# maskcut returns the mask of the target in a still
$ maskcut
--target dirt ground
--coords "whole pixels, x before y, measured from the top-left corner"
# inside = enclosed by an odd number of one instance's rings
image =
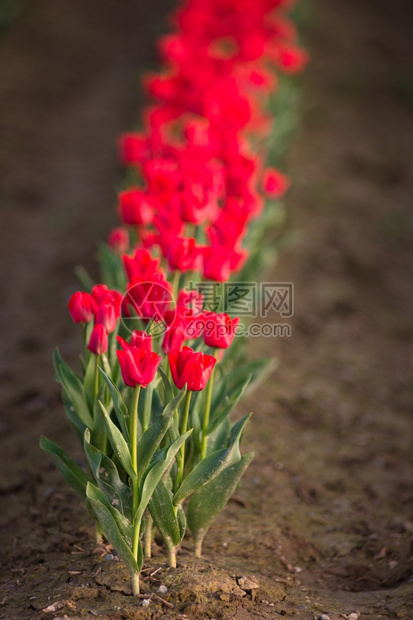
[[[164,15],[172,6],[165,0],[148,3],[108,0],[36,0],[0,41],[0,97],[1,251],[0,293],[3,333],[0,343],[1,411],[0,425],[1,569],[0,618],[182,618],[263,619],[287,617],[310,620],[325,614],[332,620],[413,619],[413,320],[412,251],[413,72],[409,0],[315,0],[309,42],[313,61],[303,80],[303,123],[290,152],[288,165],[295,182],[287,204],[302,241],[283,255],[270,278],[295,284],[295,307],[291,337],[251,341],[252,354],[276,356],[281,362],[273,377],[238,412],[255,411],[243,448],[257,451],[241,488],[205,541],[205,559],[193,561],[190,541],[184,543],[177,571],[168,570],[161,552],[145,567],[144,592],[156,592],[160,584],[167,585],[166,604],[153,598],[147,608],[130,596],[129,584],[120,562],[105,559],[106,551],[95,547],[89,516],[37,445],[42,432],[81,457],[65,420],[51,364],[51,351],[58,343],[64,356],[74,364],[78,347],[65,305],[76,285],[73,266],[81,262],[93,271],[94,245],[114,223],[115,186],[121,175],[116,163],[115,136],[132,126],[138,116],[137,74],[154,61],[153,40],[165,26]]]

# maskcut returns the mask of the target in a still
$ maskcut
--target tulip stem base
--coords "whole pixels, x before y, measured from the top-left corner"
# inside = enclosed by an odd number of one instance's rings
[[[194,553],[195,557],[200,558],[202,557],[202,550],[203,542],[203,538],[199,538],[195,540],[195,548]]]
[[[103,530],[99,522],[96,525],[95,535],[96,539],[96,544],[100,545],[103,544]]]
[[[176,568],[176,547],[168,547],[167,549],[168,565],[173,568]]]
[[[132,588],[133,596],[138,596],[140,593],[140,581],[139,577],[140,577],[139,573],[135,573],[131,576]]]

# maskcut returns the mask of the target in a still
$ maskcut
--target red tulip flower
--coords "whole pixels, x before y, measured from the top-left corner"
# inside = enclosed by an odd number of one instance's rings
[[[189,391],[199,391],[204,389],[210,377],[216,362],[215,357],[199,352],[195,352],[190,347],[184,346],[182,351],[173,350],[168,356],[172,377],[175,384],[178,389],[182,389],[186,383]]]
[[[290,186],[290,182],[289,178],[278,170],[273,168],[269,168],[264,172],[263,183],[264,189],[267,194],[271,197],[277,199],[283,196]]]
[[[107,352],[108,348],[108,334],[105,328],[102,324],[99,324],[94,326],[87,348],[95,355],[101,355]]]
[[[134,330],[131,337],[130,344],[118,335],[117,340],[124,350],[131,348],[136,347],[140,349],[145,352],[152,352],[152,336],[146,332],[142,331]]]
[[[90,294],[86,292],[77,291],[71,296],[68,306],[69,311],[73,321],[76,323],[88,323],[91,319],[96,309],[96,302]]]
[[[196,270],[202,267],[202,248],[198,247],[194,238],[175,237],[170,243],[167,254],[167,258],[170,268],[182,271]]]
[[[118,337],[118,341],[121,345],[122,349],[117,351],[117,354],[121,369],[123,379],[126,385],[133,387],[139,385],[144,388],[153,381],[157,370],[162,358],[154,352],[147,350],[146,346],[136,346],[127,343],[122,339]],[[134,342],[137,344],[138,337],[135,337]]]
[[[112,230],[108,238],[108,244],[116,253],[121,254],[127,251],[129,247],[129,236],[128,232],[125,228],[119,227]]]
[[[230,346],[236,333],[236,329],[240,322],[239,318],[231,319],[228,314],[217,314],[213,312],[205,312],[204,317],[205,324],[204,331],[204,341],[209,347],[224,349]]]
[[[114,305],[108,302],[105,302],[98,306],[95,315],[95,324],[98,325],[100,324],[103,325],[108,333],[112,333],[116,327],[117,318],[116,311]]]
[[[126,224],[133,226],[138,226],[152,221],[153,211],[147,197],[143,191],[138,189],[132,189],[119,193],[119,213],[122,220]]]

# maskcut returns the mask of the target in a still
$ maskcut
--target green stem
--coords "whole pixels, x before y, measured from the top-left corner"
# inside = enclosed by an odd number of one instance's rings
[[[137,463],[137,432],[138,410],[139,397],[141,386],[138,384],[134,390],[131,403],[130,420],[130,431],[131,453],[133,469],[136,475],[133,481],[133,514],[134,516],[139,504],[139,481]]]
[[[207,454],[207,442],[208,440],[207,435],[209,423],[212,396],[214,377],[215,366],[211,373],[207,388],[206,397],[204,416],[203,423],[202,435],[201,454],[201,461],[205,458]],[[214,349],[214,356],[216,352]]]
[[[144,543],[144,552],[145,558],[150,558],[151,556],[152,533],[153,521],[152,516],[148,515],[145,526]]]
[[[172,285],[173,290],[173,294],[175,302],[176,304],[177,300],[179,287],[180,278],[181,274],[179,270],[177,268],[174,273],[173,280],[173,287]]]
[[[133,555],[136,561],[138,560],[138,548],[140,536],[140,525],[141,525],[140,521],[134,524],[133,537],[133,544],[132,549]]]
[[[94,401],[92,402],[95,402],[98,393],[99,387],[99,373],[98,368],[100,359],[100,355],[95,355],[94,380]]]
[[[189,389],[186,394],[185,400],[184,411],[181,424],[180,434],[182,435],[186,433],[188,421],[189,411],[192,393]],[[183,444],[180,449],[179,468],[177,476],[177,487],[178,489],[182,481],[183,477],[185,462],[185,444]]]

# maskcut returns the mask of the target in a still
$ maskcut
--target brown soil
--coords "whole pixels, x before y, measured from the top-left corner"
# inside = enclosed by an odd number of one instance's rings
[[[153,40],[161,29],[168,2],[140,3],[93,0],[37,0],[0,42],[0,160],[3,218],[0,234],[3,265],[0,286],[4,330],[0,360],[2,395],[0,431],[1,466],[0,470],[2,585],[0,617],[21,620],[33,618],[277,618],[285,616],[311,620],[323,613],[334,619],[413,619],[413,469],[412,450],[413,353],[412,220],[412,71],[408,0],[320,0],[315,6],[310,41],[313,61],[305,77],[303,93],[304,121],[288,161],[296,182],[287,202],[303,242],[283,255],[273,278],[295,284],[295,308],[291,338],[253,341],[254,355],[277,355],[281,363],[272,380],[249,400],[254,413],[244,449],[255,448],[256,457],[240,490],[206,540],[204,561],[192,560],[191,541],[185,542],[177,571],[167,569],[162,551],[145,567],[143,591],[155,593],[162,583],[169,591],[143,608],[132,596],[122,563],[104,559],[107,549],[95,548],[89,516],[37,445],[42,432],[81,456],[64,418],[51,365],[51,350],[58,342],[66,358],[75,364],[78,345],[64,305],[74,287],[73,266],[77,261],[90,267],[94,241],[104,236],[115,219],[113,208],[117,170],[114,141],[117,133],[131,126],[138,115],[135,74],[154,61]]]

